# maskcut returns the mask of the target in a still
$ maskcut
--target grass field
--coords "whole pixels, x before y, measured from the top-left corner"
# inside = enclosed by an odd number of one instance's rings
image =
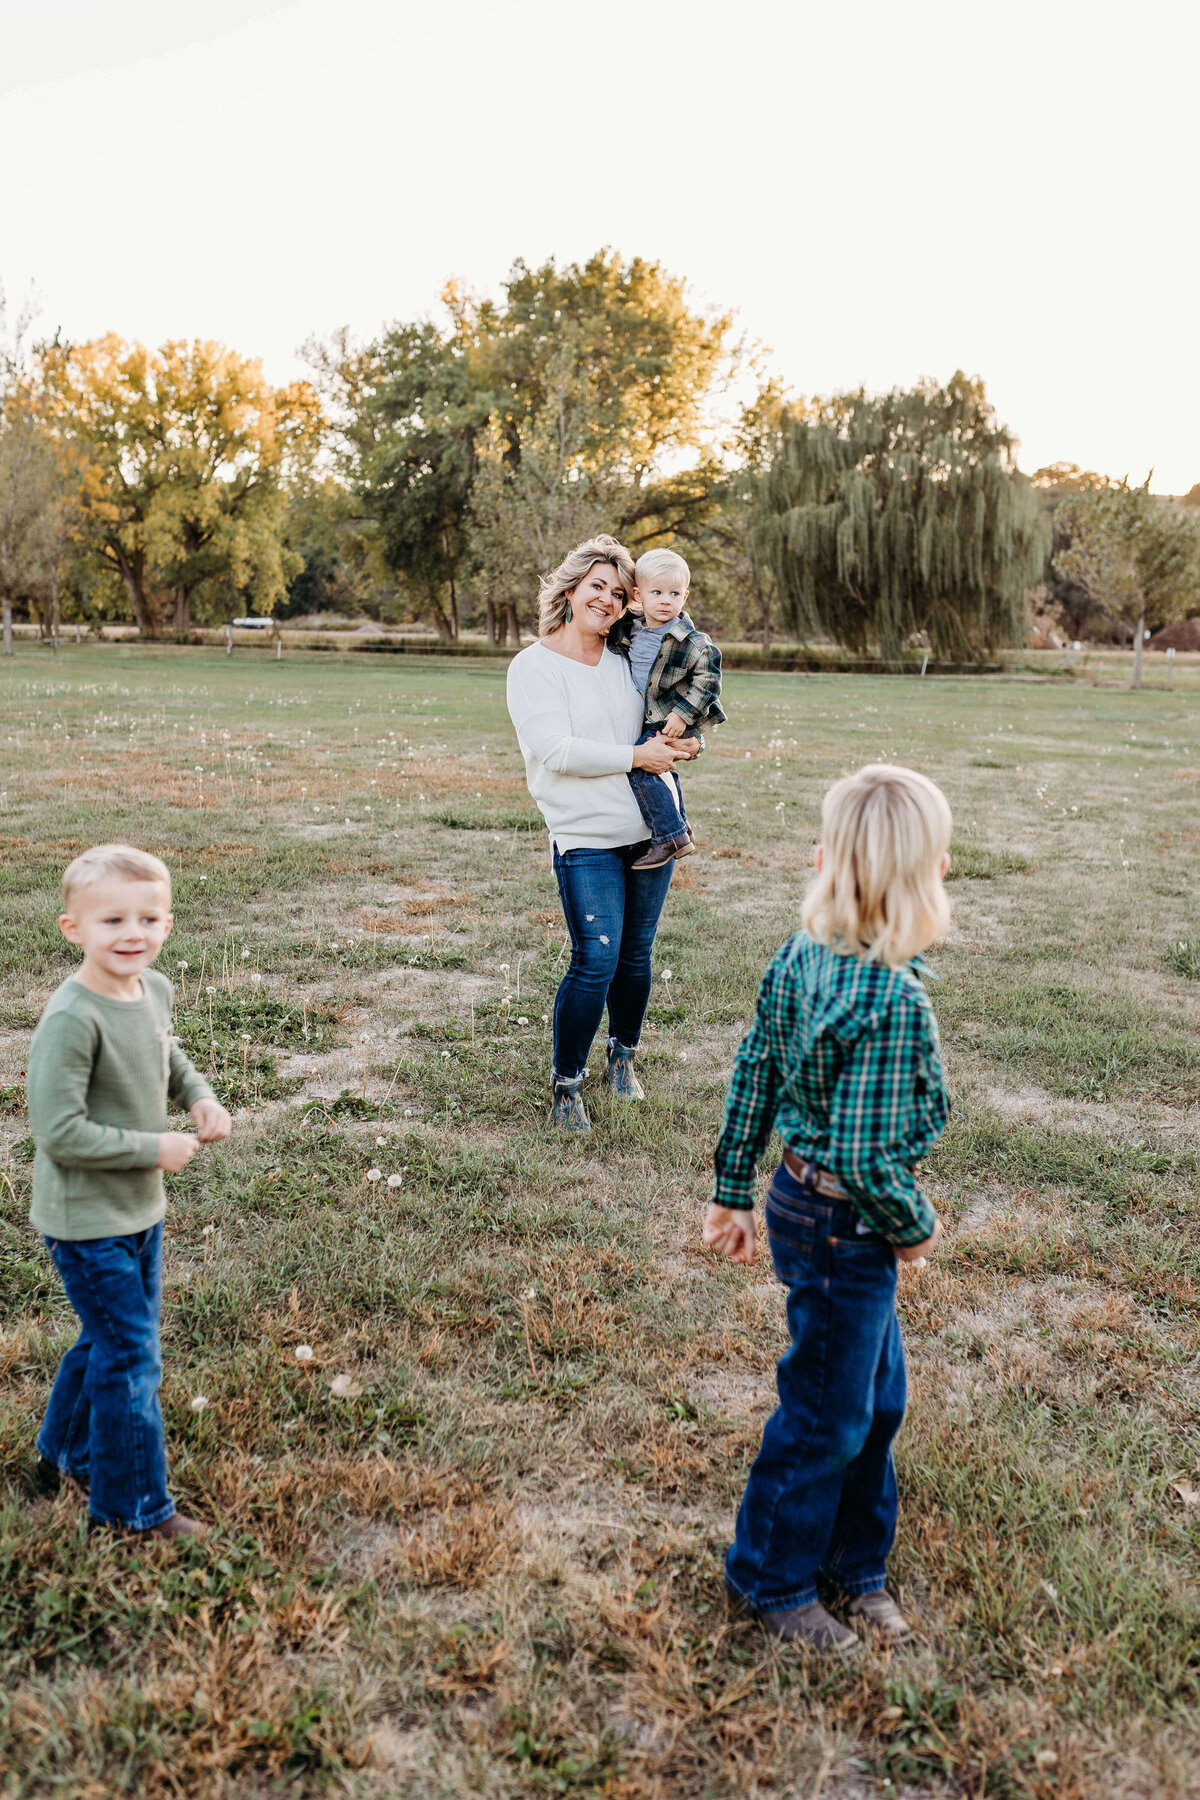
[[[640,1109],[617,1111],[594,1091],[590,1140],[547,1135],[548,1012],[565,954],[562,920],[493,665],[84,648],[20,656],[0,673],[0,1127],[0,1792],[5,1796],[540,1795],[804,1797],[1200,1796],[1200,1405],[1198,1401],[1200,686],[1130,693],[1029,682],[732,675],[728,726],[687,782],[702,853],[680,868],[660,932]],[[913,1398],[899,1448],[903,1508],[894,1581],[922,1629],[916,1646],[839,1666],[768,1647],[755,1627],[727,1618],[720,1570],[737,1497],[771,1400],[784,1308],[767,1263],[739,1271],[704,1254],[697,1233],[728,1069],[768,955],[794,929],[823,790],[840,771],[882,757],[914,763],[945,785],[956,814],[954,931],[932,960],[956,1113],[926,1175],[949,1232],[939,1261],[900,1284]],[[164,1404],[177,1495],[217,1529],[206,1548],[142,1551],[86,1532],[78,1499],[30,1502],[21,1481],[71,1318],[27,1218],[30,1159],[21,1082],[31,1027],[73,958],[55,930],[57,876],[75,850],[118,837],[161,851],[175,871],[177,928],[159,963],[175,979],[182,1036],[238,1110],[234,1138],[169,1182]]]

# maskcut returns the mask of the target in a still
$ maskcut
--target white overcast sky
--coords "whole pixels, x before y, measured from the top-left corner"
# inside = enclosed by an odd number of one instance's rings
[[[689,279],[696,301],[735,309],[741,330],[769,346],[784,383],[800,394],[977,372],[1021,442],[1025,469],[1061,458],[1179,492],[1200,480],[1200,362],[1197,287],[1200,6],[1159,0],[953,0],[609,0],[603,7],[564,0],[294,0],[4,0],[0,7],[0,273],[12,304],[33,280],[42,299],[40,325],[78,338],[112,330],[147,341],[203,335],[261,357],[276,381],[297,374],[300,342],[346,321],[358,334],[432,310],[447,275],[494,292],[514,257],[579,259],[603,244],[656,259]]]

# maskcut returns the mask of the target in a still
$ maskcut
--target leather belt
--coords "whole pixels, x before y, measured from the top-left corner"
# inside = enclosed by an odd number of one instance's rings
[[[825,1197],[838,1200],[848,1200],[850,1196],[834,1175],[805,1162],[789,1150],[784,1149],[782,1161],[789,1174],[797,1181],[811,1186],[812,1190]]]

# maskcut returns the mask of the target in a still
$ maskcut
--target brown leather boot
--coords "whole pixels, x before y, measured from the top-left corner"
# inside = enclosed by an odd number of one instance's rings
[[[209,1535],[209,1527],[194,1519],[176,1512],[170,1518],[142,1531],[129,1534],[140,1539],[170,1541],[180,1538],[199,1538]]]
[[[657,843],[652,843],[649,850],[641,857],[635,860],[630,867],[635,870],[647,870],[661,867],[674,858],[679,858],[693,853],[693,846],[687,837],[680,837]]]

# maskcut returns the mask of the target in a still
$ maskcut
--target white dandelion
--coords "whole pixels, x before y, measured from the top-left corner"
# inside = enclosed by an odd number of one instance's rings
[[[293,1355],[296,1361],[301,1362],[308,1362],[313,1360],[314,1352],[311,1346],[307,1344],[300,1344],[294,1347]]]
[[[366,1173],[366,1180],[371,1183],[378,1182],[382,1177],[382,1172],[380,1168],[376,1167],[371,1167]]]
[[[401,1174],[394,1172],[387,1176],[386,1181],[388,1187],[392,1189],[398,1188],[402,1185],[403,1179]]]
[[[198,1394],[193,1396],[190,1403],[191,1409],[195,1412],[200,1412],[206,1408],[209,1404],[208,1397],[202,1394]]]

